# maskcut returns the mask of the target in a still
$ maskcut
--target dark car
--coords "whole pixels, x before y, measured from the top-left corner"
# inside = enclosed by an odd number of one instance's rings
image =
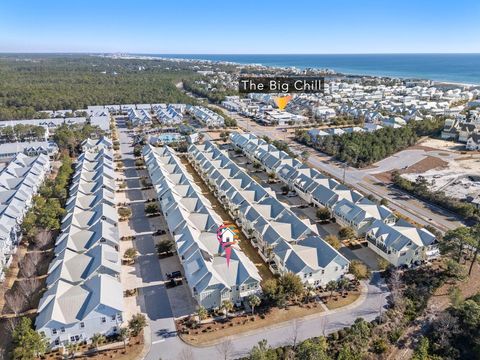
[[[167,273],[166,275],[168,279],[182,278],[182,275],[180,271],[175,271],[171,273]]]

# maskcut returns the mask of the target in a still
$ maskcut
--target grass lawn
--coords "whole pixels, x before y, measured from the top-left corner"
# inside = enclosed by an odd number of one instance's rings
[[[349,291],[348,295],[344,298],[344,297],[338,295],[336,296],[334,295],[330,300],[328,294],[325,299],[324,297],[324,302],[328,309],[331,310],[346,306],[351,304],[356,301],[359,297],[361,293],[359,290],[355,290],[357,291]],[[334,299],[336,298],[337,300]]]
[[[180,333],[181,338],[186,342],[193,345],[208,345],[217,343],[220,337],[225,337],[235,335],[270,326],[283,323],[288,321],[323,312],[323,309],[320,304],[312,304],[301,306],[291,306],[286,309],[272,308],[270,312],[266,314],[264,319],[261,319],[259,315],[251,316],[244,316],[232,319],[228,322],[224,323],[216,323],[204,324],[200,327],[196,329],[190,330],[190,334],[184,334]],[[212,328],[206,332],[201,332],[210,326]],[[251,321],[250,318],[255,318],[255,321]],[[221,336],[219,336],[219,331],[221,331]]]

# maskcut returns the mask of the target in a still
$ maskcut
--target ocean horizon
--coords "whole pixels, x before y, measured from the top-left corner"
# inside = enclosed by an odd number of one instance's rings
[[[463,54],[436,54],[427,54],[262,54],[137,54],[145,56],[181,59],[218,61],[245,64],[258,64],[267,66],[286,67],[328,69],[344,74],[382,76],[405,78],[425,79],[442,82],[480,85],[480,54],[473,53]]]

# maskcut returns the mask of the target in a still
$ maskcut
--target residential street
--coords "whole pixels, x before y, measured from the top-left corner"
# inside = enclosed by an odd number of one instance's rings
[[[140,290],[137,299],[141,311],[147,315],[149,322],[146,349],[144,358],[149,360],[168,359],[177,359],[183,356],[193,359],[206,360],[217,359],[221,357],[217,346],[195,347],[185,344],[175,333],[175,328],[172,307],[168,297],[167,290],[164,284],[164,275],[168,270],[163,269],[172,258],[158,260],[155,250],[155,243],[152,234],[153,230],[150,219],[145,216],[144,193],[140,188],[139,171],[135,169],[134,162],[133,148],[130,144],[130,140],[123,123],[119,120],[118,125],[127,186],[126,191],[126,199],[132,210],[132,217],[129,222],[129,226],[136,235],[133,245],[139,253],[135,268],[136,275],[139,279]],[[376,272],[371,283],[364,287],[365,291],[356,302],[344,308],[320,313],[297,321],[296,326],[299,340],[332,332],[352,324],[356,318],[361,317],[367,320],[373,320],[379,313],[386,303],[387,289],[379,275]],[[271,346],[279,346],[292,342],[293,321],[276,325],[269,328],[263,328],[231,338],[233,350],[230,356],[235,357],[247,354],[253,346],[265,338]]]

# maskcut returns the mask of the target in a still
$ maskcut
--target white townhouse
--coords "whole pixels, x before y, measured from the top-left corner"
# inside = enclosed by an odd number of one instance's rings
[[[55,129],[60,126],[65,124],[67,125],[84,124],[87,122],[87,118],[83,117],[72,117],[70,118],[60,118],[38,119],[10,120],[0,122],[0,128],[7,126],[24,125],[30,125],[41,126],[46,129],[45,136],[46,136],[45,140],[47,140],[47,137],[55,132]]]
[[[314,169],[309,168],[302,163],[288,162],[288,157],[283,157],[281,162],[273,164],[277,177],[292,189],[305,201],[319,207],[324,207],[330,210],[338,223],[343,226],[352,227],[358,236],[366,236],[368,241],[373,235],[374,229],[380,228],[386,232],[398,235],[400,230],[406,234],[420,234],[416,237],[422,240],[413,241],[409,246],[415,249],[414,254],[404,250],[392,249],[388,250],[386,254],[382,251],[383,247],[379,246],[376,252],[396,266],[403,265],[410,265],[418,261],[438,257],[437,241],[433,235],[425,229],[419,229],[397,219],[392,210],[385,206],[377,204],[367,199],[359,192],[351,189],[331,178],[325,176]],[[230,138],[235,149],[239,149],[268,169],[271,165],[264,165],[267,161],[279,153],[275,146],[266,143],[252,134],[243,134],[235,132],[231,134]],[[393,250],[402,254],[399,259],[392,255]],[[269,235],[270,238],[276,238],[276,236]],[[378,243],[370,241],[369,246],[373,243]],[[247,214],[252,217],[253,213]]]
[[[344,198],[337,202],[332,209],[333,214],[339,224],[343,226],[352,227],[359,236],[363,236],[375,220],[379,220],[386,224],[393,225],[397,220],[397,218],[390,209],[385,206],[376,204],[366,198],[362,198],[356,204]]]
[[[203,196],[201,191],[185,167],[172,149],[168,147],[158,148],[146,145],[143,150],[144,159],[162,211],[165,217],[169,231],[176,245],[178,255],[183,267],[186,280],[193,297],[199,305],[209,309],[219,308],[226,299],[239,306],[248,296],[261,292],[260,282],[261,278],[254,264],[245,255],[237,245],[231,246],[231,256],[229,265],[227,261],[225,251],[219,244],[217,237],[217,229],[223,222],[219,215],[214,211],[210,202]]]
[[[349,261],[342,255],[327,243],[317,236],[312,236],[293,244],[283,240],[273,249],[275,263],[280,273],[291,272],[299,276],[305,284],[316,286],[324,286],[332,279],[338,279],[348,271]]]
[[[378,254],[395,266],[409,266],[437,258],[440,254],[438,247],[438,241],[434,235],[424,228],[419,229],[401,219],[394,225],[386,224],[379,220],[375,220],[365,235],[369,247]]]
[[[179,111],[173,105],[169,104],[167,107],[159,106],[157,108],[156,115],[157,113],[157,118],[161,124],[166,125],[170,125],[181,124],[183,121],[183,114]]]
[[[47,289],[40,301],[35,322],[36,330],[44,333],[49,341],[49,347],[54,348],[74,342],[90,341],[91,337],[98,333],[108,336],[117,334],[123,322],[123,290],[120,281],[120,257],[118,251],[118,216],[115,206],[115,176],[111,140],[106,138],[96,140],[88,139],[82,144],[84,152],[78,157],[69,192],[69,198],[66,203],[66,214],[62,220],[60,232],[55,244],[55,256],[49,267],[46,283]]]
[[[150,110],[142,109],[137,110],[134,108],[129,108],[127,112],[127,115],[129,120],[132,124],[133,126],[137,127],[144,126],[148,126],[152,124],[152,117],[149,111]]]
[[[197,106],[187,105],[186,111],[196,118],[209,127],[224,127],[224,118],[215,112],[207,108],[201,106]]]
[[[10,266],[14,254],[21,239],[21,224],[25,215],[32,205],[32,200],[50,169],[50,161],[48,155],[42,154],[35,157],[30,157],[22,153],[18,153],[0,172],[0,282],[4,280],[4,270]]]
[[[99,333],[107,336],[116,334],[123,322],[122,316],[123,308],[123,292],[121,284],[117,279],[105,274],[101,274],[89,279],[79,285],[73,285],[61,279],[56,282],[43,294],[38,307],[38,312],[35,323],[37,331],[44,334],[50,341],[50,347],[53,348],[71,343],[89,341],[95,333]]]
[[[212,143],[207,141],[204,145],[190,145],[189,150],[189,158],[192,164],[250,241],[273,272],[282,274],[286,272],[291,272],[297,274],[308,283],[319,286],[333,280],[339,280],[348,270],[348,261],[320,238],[311,225],[301,220],[289,209],[235,164],[227,155]],[[318,255],[314,261],[312,253],[324,251],[333,251],[331,258]],[[279,250],[286,247],[293,248],[293,252],[284,253]],[[308,248],[312,251],[299,251]],[[295,256],[300,258],[294,261]],[[310,238],[316,239],[306,241]]]

